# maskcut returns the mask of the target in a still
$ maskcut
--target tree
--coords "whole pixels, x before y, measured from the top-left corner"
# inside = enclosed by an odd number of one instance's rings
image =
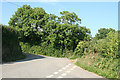
[[[37,41],[41,40],[44,35],[44,33],[39,31],[42,30],[40,29],[44,27],[43,26],[48,22],[49,16],[45,11],[43,8],[37,8],[39,7],[31,8],[30,5],[23,5],[23,7],[19,8],[18,9],[12,17],[8,23],[9,23],[9,25],[14,27],[18,29],[17,30],[21,32],[21,36],[20,37],[21,39],[27,41],[25,40],[33,42],[35,41],[38,42],[35,40],[39,40]]]
[[[62,23],[75,24],[73,25],[77,24],[80,24],[81,23],[81,19],[79,18],[78,17],[74,12],[71,13],[67,11],[64,11],[59,13],[63,16],[60,17]]]
[[[96,39],[102,39],[106,38],[108,33],[111,31],[115,32],[115,30],[111,28],[108,29],[104,28],[100,28],[98,31],[98,32],[95,36]]]
[[[39,8],[35,7],[36,8],[31,8],[30,5],[23,5],[23,7],[22,8],[18,8],[18,9],[12,17],[12,19],[11,17],[9,22],[8,22],[10,26],[14,26],[13,27],[17,26],[21,28],[25,26],[29,26],[30,28],[34,23],[36,28],[38,25],[45,25],[45,23],[44,16],[48,13],[45,12],[43,8]]]
[[[84,27],[81,27],[77,25],[69,25],[68,23],[60,24],[54,21],[51,21],[47,23],[44,27],[44,28],[47,33],[48,34],[46,38],[48,39],[46,39],[48,43],[52,44],[54,47],[54,48],[58,48],[58,49],[62,48],[62,50],[66,48],[70,50],[74,50],[80,40],[88,40],[89,38],[89,34],[91,33],[90,30]]]
[[[42,44],[40,43],[45,42],[51,45],[55,48],[64,50],[65,49],[74,50],[77,45],[79,41],[88,40],[90,39],[90,30],[85,27],[80,26],[81,19],[73,12],[71,13],[67,11],[60,12],[60,14],[63,16],[59,17],[53,14],[47,14],[44,9],[36,7],[34,8],[32,8],[28,5],[23,5],[23,7],[18,9],[10,20],[8,24],[14,27],[18,29],[17,30],[21,33],[21,36],[20,36],[23,41],[25,41],[29,42],[33,44],[33,43],[37,43]]]

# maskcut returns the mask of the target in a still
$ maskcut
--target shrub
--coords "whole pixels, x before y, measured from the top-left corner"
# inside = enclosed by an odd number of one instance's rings
[[[18,35],[17,37],[18,34],[16,30],[10,27],[6,26],[2,26],[2,60],[3,62],[14,61],[25,57],[22,53],[21,47],[20,47],[18,39]]]
[[[101,53],[101,55],[104,55],[107,44],[106,46],[106,40],[105,39],[101,39],[99,40],[95,40],[91,41],[89,45],[89,49],[90,53]]]
[[[50,56],[60,57],[62,54],[61,55],[62,51],[61,50],[53,48],[53,46],[49,44],[49,45],[46,43],[45,42],[40,45],[31,45],[28,43],[26,43],[20,42],[21,48],[22,46],[22,51],[26,53],[28,53],[37,54],[38,56],[38,54]]]
[[[119,77],[118,74],[118,65],[119,67],[118,63],[120,61],[118,59],[108,58],[104,58],[101,56],[97,54],[89,54],[84,56],[81,57],[81,59],[80,57],[76,63],[77,65],[89,71],[96,73],[101,76],[105,77],[106,78],[118,78]]]
[[[118,32],[114,32],[112,31],[108,33],[106,38],[97,40],[98,39],[94,39],[91,41],[87,43],[90,45],[86,46],[88,47],[87,51],[83,49],[86,47],[85,43],[86,42],[79,42],[75,51],[75,53],[80,55],[82,56],[78,62],[77,61],[77,65],[81,66],[83,68],[96,73],[107,78],[118,78],[118,68],[119,64],[118,63],[120,56],[118,52],[118,47],[119,49],[118,44],[119,46],[118,41]],[[87,53],[89,54],[85,54],[86,53]],[[83,56],[84,53],[85,55]]]
[[[30,43],[26,43],[20,42],[21,47],[23,52],[26,53],[30,53],[39,55],[37,54],[42,55],[44,55],[56,57],[69,57],[73,55],[73,51],[71,50],[66,49],[62,50],[63,49],[58,49],[54,48],[52,44],[47,44],[49,43],[44,42],[38,45],[31,45]]]
[[[95,40],[91,41],[89,45],[89,49],[90,53],[100,53],[101,56],[107,57],[112,58],[110,57],[119,58],[120,57],[118,53],[118,33],[116,32],[110,32],[106,35],[108,36],[104,39]]]
[[[80,55],[81,57],[84,53],[84,52],[88,47],[88,42],[84,41],[80,41],[77,46],[74,53],[76,55]]]
[[[30,50],[28,50],[32,47],[31,46],[29,43],[26,43],[20,42],[20,45],[22,49],[22,52],[29,53]]]

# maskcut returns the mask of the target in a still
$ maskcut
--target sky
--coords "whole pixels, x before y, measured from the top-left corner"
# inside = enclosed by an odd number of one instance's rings
[[[82,21],[81,26],[84,26],[90,29],[91,30],[91,34],[94,38],[95,35],[98,31],[98,29],[103,28],[112,28],[118,30],[118,3],[116,2],[9,2],[11,3],[6,2],[2,2],[2,24],[7,25],[8,25],[8,23],[13,14],[16,12],[19,7],[22,7],[22,5],[26,4],[31,6],[32,8],[37,7],[42,7],[47,13],[51,13],[56,15],[59,16],[60,16],[60,11],[64,11],[75,12]]]

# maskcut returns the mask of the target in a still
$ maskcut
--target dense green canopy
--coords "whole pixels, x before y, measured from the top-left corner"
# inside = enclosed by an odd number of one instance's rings
[[[23,7],[19,8],[18,9],[12,17],[11,19],[10,17],[9,25],[15,27],[19,31],[22,33],[19,38],[23,41],[27,41],[32,43],[39,44],[43,42],[47,42],[48,44],[52,44],[54,48],[60,49],[59,48],[65,49],[65,48],[74,50],[80,40],[90,40],[91,38],[90,33],[91,33],[90,29],[89,29],[85,27],[80,26],[81,20],[74,12],[71,13],[67,11],[60,12],[61,16],[59,17],[53,14],[47,14],[43,8],[34,7],[36,8],[31,8],[30,5],[23,5]]]
[[[115,30],[111,28],[108,29],[104,28],[100,28],[98,31],[98,32],[95,36],[96,39],[102,39],[106,38],[108,33],[111,31],[115,32]]]

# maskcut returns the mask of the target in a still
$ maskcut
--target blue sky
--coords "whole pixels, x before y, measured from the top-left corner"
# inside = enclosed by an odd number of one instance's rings
[[[112,28],[118,30],[118,3],[116,2],[11,2],[13,3],[2,2],[2,24],[8,25],[8,22],[14,13],[14,12],[18,10],[16,9],[20,7],[18,6],[21,6],[25,4],[29,5],[33,8],[34,7],[42,7],[47,13],[51,13],[56,15],[59,16],[60,16],[60,11],[64,11],[65,10],[71,12],[75,12],[82,20],[81,26],[85,26],[91,30],[91,33],[93,37],[94,37],[97,32],[99,28]]]

